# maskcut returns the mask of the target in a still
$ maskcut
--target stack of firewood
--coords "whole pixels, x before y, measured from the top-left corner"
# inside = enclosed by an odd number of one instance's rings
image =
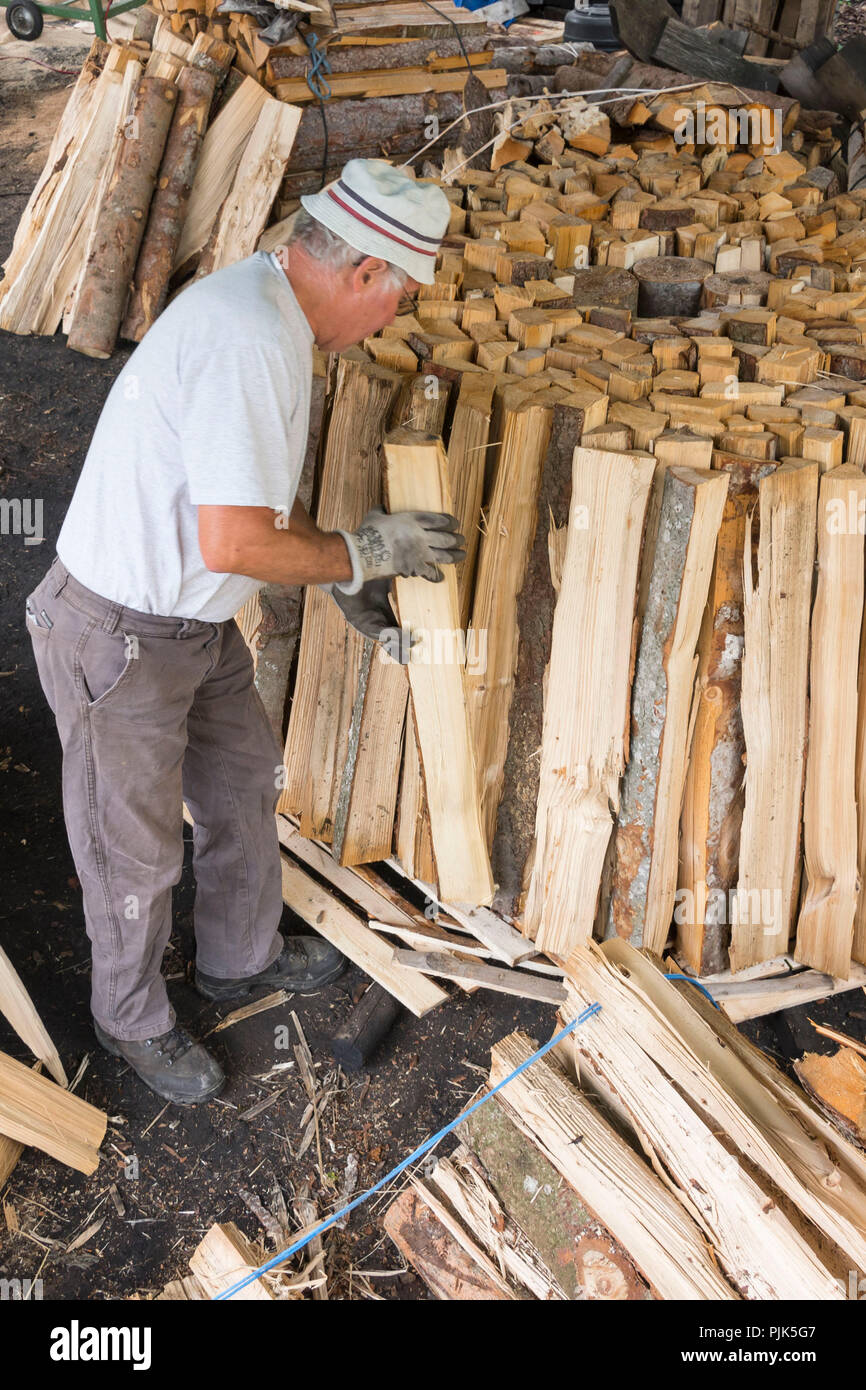
[[[376,654],[320,591],[307,592],[289,717],[281,809],[346,867],[390,858],[449,903],[490,904],[560,963],[595,932],[662,951],[673,926],[681,959],[699,973],[756,967],[795,946],[798,961],[844,980],[866,957],[866,825],[866,701],[859,673],[866,498],[865,193],[841,193],[826,160],[836,137],[791,99],[776,99],[780,127],[771,144],[752,93],[753,127],[731,126],[730,139],[711,145],[686,119],[741,104],[743,93],[706,84],[691,91],[619,97],[610,115],[578,98],[510,105],[491,139],[494,170],[465,168],[470,149],[448,152],[442,177],[453,215],[434,285],[422,288],[416,311],[322,370],[317,515],[323,527],[354,527],[375,502],[454,509],[469,540],[466,562],[431,596],[408,583],[395,586],[399,615],[425,637],[408,671]],[[400,950],[396,963],[450,979],[466,974],[430,940],[437,962]]]
[[[111,45],[95,40],[58,127],[44,168],[18,226],[0,290],[0,327],[16,333],[54,333],[62,322],[70,347],[93,357],[109,357],[119,336],[138,342],[164,307],[169,293],[194,275],[201,276],[252,253],[266,224],[296,136],[301,111],[276,100],[250,78],[227,83],[233,47],[201,33],[191,46],[164,29],[153,34],[153,47],[142,40]]]
[[[384,1215],[384,1228],[436,1297],[445,1300],[789,1300],[841,1301],[855,1296],[866,1264],[866,1155],[837,1130],[794,1083],[689,986],[670,984],[653,962],[620,941],[576,951],[569,968],[563,1022],[574,1020],[593,1002],[602,1005],[550,1054],[534,1061],[458,1126],[461,1146],[426,1175],[415,1173]],[[517,1032],[493,1046],[491,1087],[530,1061],[535,1044]]]

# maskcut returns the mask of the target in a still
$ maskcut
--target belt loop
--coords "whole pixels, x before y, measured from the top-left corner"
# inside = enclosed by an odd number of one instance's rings
[[[49,572],[51,581],[51,591],[52,597],[56,597],[61,593],[67,582],[69,577],[69,573],[58,557],[56,557]]]
[[[179,624],[175,635],[177,639],[185,638],[188,634],[190,626],[190,620],[182,619]]]
[[[102,630],[107,633],[113,633],[117,628],[124,606],[113,602],[110,606],[102,625]]]

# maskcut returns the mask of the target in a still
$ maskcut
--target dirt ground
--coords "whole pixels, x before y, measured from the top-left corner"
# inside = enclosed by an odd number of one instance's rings
[[[45,542],[26,546],[22,536],[0,535],[0,832],[4,890],[0,904],[0,940],[24,979],[71,1076],[86,1064],[77,1093],[106,1110],[111,1119],[99,1169],[89,1180],[28,1149],[2,1195],[18,1234],[0,1221],[0,1277],[42,1280],[45,1300],[148,1298],[181,1273],[201,1235],[215,1221],[234,1220],[250,1238],[264,1234],[249,1202],[279,1210],[279,1192],[289,1208],[306,1182],[323,1216],[341,1205],[355,1163],[358,1193],[375,1183],[429,1134],[454,1117],[486,1075],[491,1044],[517,1026],[542,1040],[552,1034],[553,1010],[482,992],[457,998],[419,1021],[404,1013],[367,1073],[338,1077],[326,1044],[364,987],[364,976],[354,967],[324,992],[235,1025],[209,1039],[231,1079],[222,1097],[193,1111],[162,1106],[125,1065],[100,1051],[90,1026],[88,950],[77,883],[61,817],[59,744],[39,687],[23,620],[25,598],[45,570],[103,401],[128,353],[100,363],[68,352],[63,338],[22,338],[0,333],[0,496],[43,501]],[[8,253],[15,225],[39,171],[71,78],[13,60],[8,43],[0,48],[0,99],[5,137],[0,159],[0,259]],[[381,1198],[365,1205],[326,1239],[331,1297],[421,1300],[429,1296],[380,1230]],[[866,1037],[866,1002],[858,991],[746,1027],[747,1033],[781,1060],[809,1049],[830,1050],[806,1023],[806,1015]],[[194,888],[188,862],[176,898],[176,929],[164,965],[178,1018],[195,1036],[205,1036],[229,1009],[206,1004],[189,985],[194,947],[190,926]],[[302,1154],[307,1099],[292,1055],[275,1029],[289,1022],[295,1009],[314,1057],[320,1088],[333,1093],[323,1109],[319,1146],[314,1139]],[[78,32],[76,41],[29,46],[43,61],[71,68],[90,41]],[[28,1061],[23,1045],[0,1018],[0,1049]],[[250,1117],[244,1112],[269,1097],[273,1102]]]

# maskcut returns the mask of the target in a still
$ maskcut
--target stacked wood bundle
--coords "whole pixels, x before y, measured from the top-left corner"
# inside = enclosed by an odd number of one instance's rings
[[[384,1217],[385,1228],[437,1297],[444,1299],[813,1299],[832,1302],[847,1297],[849,1271],[866,1267],[866,1158],[783,1073],[688,985],[667,982],[659,962],[620,941],[579,948],[568,961],[562,1025],[579,1017],[591,1003],[601,1004],[549,1055],[531,1062],[535,1044],[518,1033],[493,1047],[490,1086],[508,1084],[457,1127],[463,1145],[424,1179],[415,1174]]]
[[[296,137],[301,111],[271,97],[257,82],[244,78],[220,96],[234,55],[233,47],[202,32],[191,44],[157,25],[152,45],[141,39],[111,46],[96,39],[65,110],[43,171],[19,225],[0,289],[0,327],[18,333],[54,333],[62,322],[70,347],[92,357],[110,357],[119,335],[137,342],[162,310],[171,292],[183,287],[192,273],[205,274],[253,253],[270,214]]]
[[[829,31],[835,8],[835,0],[683,0],[682,22],[695,28],[707,27],[714,38],[749,57],[760,56],[786,58],[826,35]],[[729,32],[723,36],[719,31],[723,29]]]

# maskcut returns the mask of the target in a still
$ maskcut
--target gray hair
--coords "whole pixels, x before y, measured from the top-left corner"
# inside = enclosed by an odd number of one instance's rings
[[[297,212],[287,240],[287,245],[296,245],[302,248],[308,255],[335,270],[340,270],[347,266],[358,265],[368,254],[359,252],[342,238],[301,208]],[[408,277],[405,270],[388,262],[389,273],[395,289],[402,289]]]

